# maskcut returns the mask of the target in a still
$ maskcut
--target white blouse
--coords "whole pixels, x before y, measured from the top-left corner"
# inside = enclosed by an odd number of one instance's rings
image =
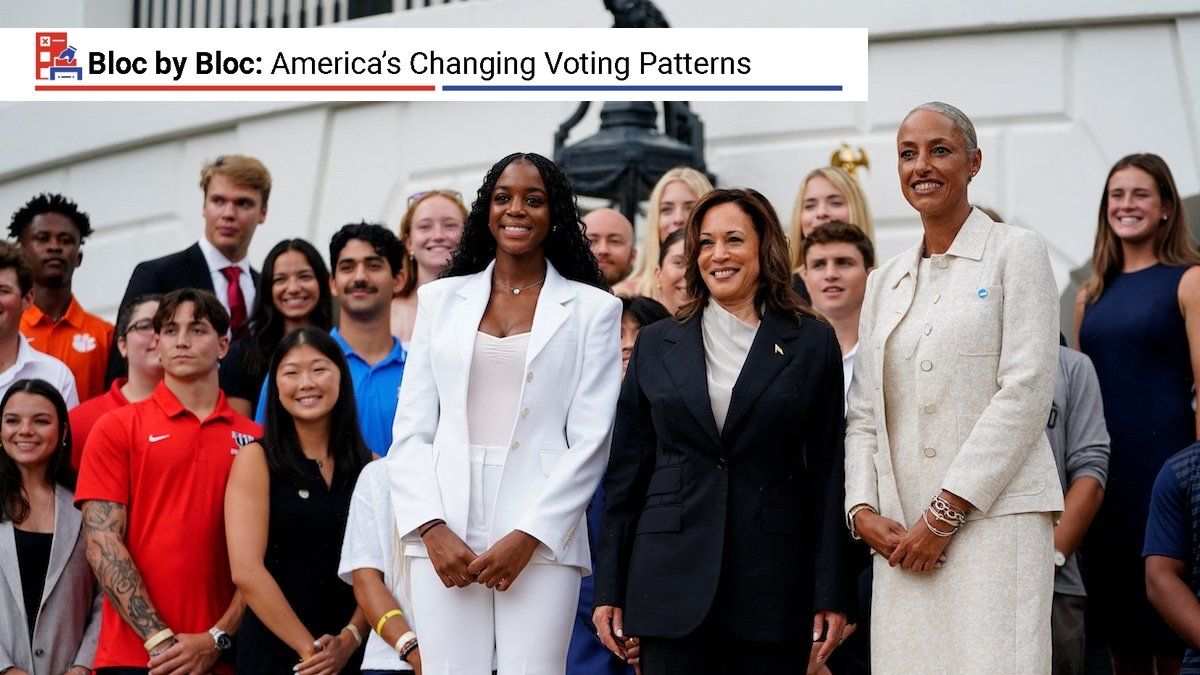
[[[758,329],[758,325],[748,324],[726,310],[717,302],[710,299],[703,311],[701,321],[710,402],[718,432],[722,432],[730,404],[732,392]]]

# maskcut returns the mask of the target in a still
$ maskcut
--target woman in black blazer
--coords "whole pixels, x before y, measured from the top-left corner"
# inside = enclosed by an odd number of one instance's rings
[[[686,225],[687,284],[694,298],[677,316],[641,330],[621,390],[605,487],[607,502],[597,552],[594,621],[604,643],[621,657],[636,635],[641,641],[641,663],[644,675],[682,672],[791,673],[807,661],[812,639],[826,640],[819,654],[823,661],[839,643],[854,590],[849,538],[843,518],[842,361],[834,330],[818,320],[791,288],[786,239],[771,204],[755,190],[711,191],[696,204]]]

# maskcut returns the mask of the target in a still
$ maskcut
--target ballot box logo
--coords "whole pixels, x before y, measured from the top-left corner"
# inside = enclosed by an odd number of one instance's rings
[[[77,50],[69,41],[67,32],[37,32],[35,37],[36,45],[36,80],[83,80],[83,69],[76,58]]]

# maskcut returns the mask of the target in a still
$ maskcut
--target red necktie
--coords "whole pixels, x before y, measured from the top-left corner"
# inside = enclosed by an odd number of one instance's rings
[[[228,281],[227,298],[230,316],[230,327],[233,338],[239,338],[247,318],[247,313],[244,296],[240,287],[239,280],[242,270],[235,266],[229,266],[221,269],[221,271]]]

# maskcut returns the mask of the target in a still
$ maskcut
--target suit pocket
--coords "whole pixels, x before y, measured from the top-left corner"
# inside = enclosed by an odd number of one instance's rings
[[[1004,307],[1004,288],[999,285],[981,287],[970,291],[961,291],[954,306],[955,310],[953,319],[957,326],[956,347],[960,355],[969,356],[994,356],[1000,353]]]
[[[540,450],[539,455],[540,464],[544,476],[549,477],[565,453],[565,450]]]
[[[788,535],[800,535],[802,528],[803,512],[797,509],[766,506],[762,511],[762,529],[765,534]]]
[[[639,517],[636,534],[675,532],[680,530],[682,526],[682,505],[669,505],[646,508]]]

